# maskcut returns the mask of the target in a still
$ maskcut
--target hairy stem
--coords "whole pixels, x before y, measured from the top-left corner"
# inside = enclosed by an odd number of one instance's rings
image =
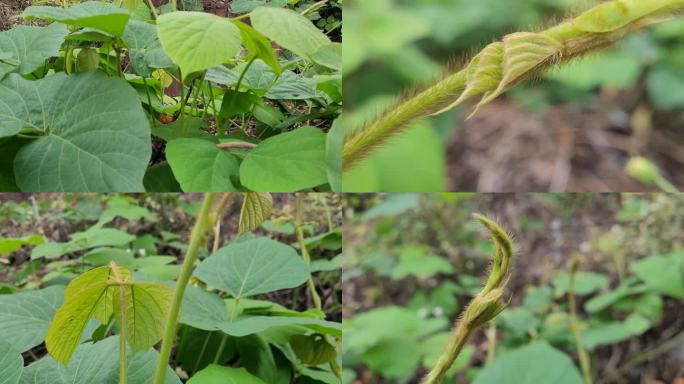
[[[490,44],[474,57],[466,67],[445,77],[417,94],[399,102],[362,128],[352,129],[345,139],[343,149],[343,163],[345,171],[351,169],[394,135],[399,133],[419,118],[441,113],[461,104],[466,100],[478,96],[482,97],[478,107],[491,101],[517,83],[536,76],[552,66],[609,46],[622,39],[631,32],[661,21],[676,11],[684,9],[684,0],[614,0],[594,7],[575,18],[541,32],[517,32],[505,36],[502,41]]]
[[[503,291],[507,286],[509,274],[508,268],[513,251],[513,244],[510,235],[497,223],[483,215],[475,214],[474,216],[490,233],[495,251],[492,267],[486,284],[481,291],[470,302],[457,322],[452,332],[448,343],[435,366],[423,380],[421,384],[441,384],[449,369],[460,353],[473,332],[483,325],[493,320],[508,304],[501,302]]]
[[[178,318],[182,301],[186,286],[192,274],[200,246],[205,243],[207,234],[212,229],[211,216],[211,210],[215,196],[215,193],[207,193],[205,196],[190,238],[190,243],[186,252],[174,293],[173,301],[166,322],[155,377],[155,384],[163,384],[165,380],[165,376],[170,356],[171,351],[175,338]]]

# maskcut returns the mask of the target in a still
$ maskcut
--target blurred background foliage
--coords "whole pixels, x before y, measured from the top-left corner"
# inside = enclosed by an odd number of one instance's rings
[[[540,81],[519,85],[467,122],[462,121],[470,112],[472,105],[419,123],[344,177],[345,191],[435,191],[450,190],[487,191],[642,190],[647,188],[624,172],[624,163],[630,155],[643,154],[666,166],[666,175],[682,183],[681,156],[669,154],[673,147],[662,148],[660,135],[652,135],[651,130],[681,129],[684,123],[684,19],[680,17],[649,29],[635,33],[617,46],[547,73]],[[538,30],[597,3],[584,0],[409,0],[349,0],[345,4],[343,68],[345,83],[346,128],[351,129],[372,118],[407,88],[427,83],[440,76],[444,68],[459,68],[464,60],[504,34],[521,30]],[[560,123],[567,118],[577,130],[596,130],[588,135],[591,154],[585,154],[578,138],[567,160],[555,158],[564,138]],[[531,149],[529,153],[518,154],[526,149],[510,141],[526,140],[542,147],[552,146],[551,159],[542,159],[544,151]],[[684,141],[681,135],[664,139],[681,151]],[[570,169],[565,171],[551,161],[570,163]],[[512,159],[527,166],[512,171]],[[585,121],[588,114],[598,114],[601,119]],[[559,172],[567,172],[566,180],[557,180]],[[583,174],[595,167],[593,179]],[[487,131],[478,137],[464,132]],[[531,137],[516,137],[512,130]],[[559,113],[557,106],[572,107]],[[609,160],[604,168],[596,165]]]
[[[452,325],[474,294],[479,292],[493,249],[485,231],[470,216],[475,211],[496,218],[512,232],[517,247],[506,297],[511,297],[511,304],[496,319],[495,323],[475,332],[454,365],[446,383],[498,384],[504,382],[520,384],[556,383],[581,384],[576,342],[571,331],[569,302],[570,260],[579,260],[572,293],[577,299],[577,329],[590,359],[594,383],[680,383],[684,378],[684,196],[663,194],[432,194],[347,195],[344,230],[343,315],[343,349],[344,383],[416,383],[434,365],[448,338]]]

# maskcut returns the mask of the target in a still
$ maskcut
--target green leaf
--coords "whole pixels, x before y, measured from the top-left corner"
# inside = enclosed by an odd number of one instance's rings
[[[450,263],[445,258],[427,253],[425,248],[421,246],[405,246],[400,250],[399,259],[399,263],[395,268],[392,274],[393,279],[402,279],[410,275],[423,279],[434,276],[439,273],[452,273],[454,270]]]
[[[264,7],[259,7],[250,13],[250,18],[254,28],[276,43],[285,48],[308,60],[313,61],[313,55],[323,46],[331,43],[330,39],[322,32],[307,18],[289,9]]]
[[[213,286],[230,294],[237,299],[288,288],[294,288],[305,282],[309,275],[308,267],[292,247],[268,238],[253,238],[237,243],[233,243],[220,249],[213,255],[202,261],[195,271],[195,275],[201,280]]]
[[[210,141],[216,141],[215,137],[206,131],[203,130],[207,124],[203,119],[192,117],[184,117],[183,119],[179,119],[169,124],[157,125],[152,128],[152,134],[157,137],[167,142],[177,139],[186,138],[193,138],[202,139]]]
[[[16,137],[3,138],[5,139],[0,138],[0,190],[7,192],[20,192],[19,188],[16,184],[16,179],[14,171],[14,160],[16,155],[21,148],[29,142],[29,140]]]
[[[87,323],[93,317],[105,325],[113,314],[120,325],[125,324],[128,331],[127,340],[133,354],[150,348],[161,339],[164,323],[171,304],[173,291],[165,285],[149,282],[131,282],[131,273],[128,269],[114,265],[96,268],[81,275],[70,282],[65,292],[65,304],[57,311],[46,337],[46,348],[54,359],[67,365],[78,344]],[[126,306],[119,303],[123,290]]]
[[[133,70],[139,75],[148,77],[152,75],[153,69],[164,68],[172,68],[174,64],[164,51],[158,38],[157,29],[154,25],[136,20],[131,20],[127,26],[123,36],[123,40],[129,48],[129,55]]]
[[[119,353],[119,336],[112,336],[94,344],[90,343],[79,345],[72,358],[72,364],[65,366],[48,355],[26,367],[21,377],[20,384],[91,384],[95,383],[112,384],[119,384],[119,366],[117,357]],[[128,358],[128,384],[148,384],[153,376],[158,356],[157,350],[151,349]],[[181,384],[180,380],[169,366],[166,375],[165,384]]]
[[[586,272],[580,271],[575,274],[574,281],[574,294],[580,296],[585,296],[598,290],[607,288],[609,284],[609,280],[608,277],[602,274],[591,272]],[[555,297],[558,298],[562,297],[569,289],[569,274],[563,274],[553,279],[553,284],[555,288]]]
[[[50,259],[59,257],[65,254],[71,253],[91,248],[107,246],[123,246],[133,241],[135,237],[119,230],[114,228],[101,228],[97,225],[85,231],[72,234],[70,242],[60,243],[58,242],[41,244],[34,248],[31,254],[31,258],[35,259],[43,257]]]
[[[181,69],[185,77],[194,72],[205,70],[230,60],[239,52],[241,40],[240,31],[230,20],[212,14],[200,12],[171,12],[159,17],[157,26],[160,40],[165,51],[168,55]]]
[[[16,156],[14,165],[17,184],[24,191],[143,191],[142,179],[151,154],[151,144],[148,122],[135,91],[122,79],[107,77],[103,72],[95,71],[67,77],[63,72],[38,81],[29,81],[13,74],[0,83],[0,136],[8,136],[24,131],[40,134],[39,138],[20,149]],[[29,110],[24,105],[32,105]]]
[[[237,190],[233,183],[232,179],[237,177],[239,170],[238,162],[231,154],[219,148],[211,141],[200,139],[179,139],[168,142],[166,149],[166,156],[176,178],[185,192],[224,192]]]
[[[319,97],[314,82],[290,71],[287,71],[282,74],[268,90],[265,96],[270,99],[277,100],[283,99],[290,100],[304,100]]]
[[[270,193],[264,193],[251,192],[244,194],[244,200],[241,209],[238,228],[240,234],[251,231],[259,227],[264,220],[270,215],[273,209],[273,200]]]
[[[641,73],[642,69],[642,64],[639,58],[626,52],[619,51],[603,53],[588,59],[577,60],[567,65],[560,66],[550,72],[544,77],[558,81],[568,86],[588,91],[594,88],[606,86],[620,88],[625,88],[633,84],[637,80]]]
[[[8,31],[0,32],[0,52],[10,55],[0,60],[0,80],[9,72],[16,70],[23,75],[28,74],[43,66],[46,60],[52,57],[59,56],[59,51],[62,44],[67,33],[67,29],[64,25],[56,23],[45,27],[26,26],[20,25]],[[11,58],[12,64],[8,64]]]
[[[26,245],[37,245],[41,244],[45,241],[43,236],[38,234],[33,234],[35,235],[30,235],[19,238],[8,238],[0,239],[0,254],[8,254]]]
[[[657,107],[666,110],[672,110],[679,107],[680,108],[684,106],[684,80],[679,72],[679,68],[675,66],[671,66],[659,65],[652,69],[648,74],[646,83],[650,98]]]
[[[19,381],[23,368],[23,359],[20,352],[11,344],[4,341],[0,341],[0,376],[2,384],[15,384]]]
[[[251,374],[244,368],[234,368],[226,367],[215,364],[211,364],[194,375],[188,382],[188,384],[265,384],[261,379]]]
[[[87,1],[67,8],[46,6],[33,6],[29,7],[23,12],[22,17],[29,19],[37,18],[41,19],[57,21],[69,25],[84,27],[95,28],[119,37],[123,35],[125,27],[129,20],[130,14],[125,10],[117,7],[111,3],[106,3],[95,1]]]
[[[405,335],[380,342],[369,349],[363,355],[363,360],[374,372],[381,372],[385,376],[396,379],[408,379],[416,369],[420,363],[421,355],[421,343],[416,339]]]
[[[282,73],[282,69],[279,63],[278,58],[269,40],[263,35],[250,26],[239,21],[236,20],[232,22],[239,28],[243,43],[253,56],[259,58],[269,66],[275,73],[279,75]]]
[[[658,292],[669,295],[675,298],[684,298],[684,251],[680,250],[670,254],[661,256],[652,256],[636,261],[629,266],[631,270],[652,289]]]
[[[295,353],[302,363],[315,366],[328,363],[336,359],[337,356],[337,352],[334,346],[329,343],[323,335],[317,334],[311,335],[295,335],[290,338],[290,344]]]
[[[326,152],[326,135],[318,129],[311,127],[303,127],[291,132],[278,135],[265,140],[249,153],[240,166],[240,174],[242,184],[254,191],[285,192],[292,192],[318,186],[327,183]]]
[[[180,185],[176,179],[171,168],[168,163],[164,162],[155,165],[149,168],[148,169],[143,180],[146,192],[182,192]]]
[[[325,66],[335,70],[341,70],[342,64],[342,43],[331,43],[322,46],[312,55],[312,59],[317,63]]]
[[[333,191],[338,192],[342,192],[342,162],[343,134],[342,119],[338,119],[333,122],[333,124],[327,135],[326,142],[326,159],[328,179]]]
[[[545,342],[537,342],[506,353],[496,358],[493,362],[482,369],[473,382],[473,384],[491,384],[508,382],[519,384],[534,384],[543,383],[566,384],[582,384],[583,380],[577,369],[570,358],[560,351],[553,348]]]
[[[22,353],[42,343],[50,323],[58,307],[63,303],[64,286],[53,286],[40,290],[23,292],[9,295],[0,295],[0,339],[11,344]]]

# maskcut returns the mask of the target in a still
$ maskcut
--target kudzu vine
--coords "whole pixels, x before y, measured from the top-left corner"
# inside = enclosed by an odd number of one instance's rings
[[[615,0],[598,5],[576,17],[543,31],[535,32],[518,32],[507,35],[500,41],[489,44],[463,68],[455,73],[449,74],[432,85],[410,97],[401,100],[373,121],[349,133],[343,142],[343,168],[348,171],[395,135],[402,132],[416,119],[445,112],[476,96],[482,96],[473,113],[482,106],[490,102],[515,84],[534,77],[555,65],[610,46],[632,32],[662,21],[684,9],[684,0]]]
[[[507,306],[508,302],[502,302],[502,297],[509,280],[509,269],[510,261],[513,255],[513,242],[511,237],[503,227],[494,221],[480,214],[474,214],[475,218],[489,231],[494,245],[494,258],[489,275],[484,287],[471,301],[464,311],[453,330],[447,345],[436,365],[423,380],[421,384],[438,384],[442,382],[447,372],[452,365],[473,332],[483,325],[492,320]]]

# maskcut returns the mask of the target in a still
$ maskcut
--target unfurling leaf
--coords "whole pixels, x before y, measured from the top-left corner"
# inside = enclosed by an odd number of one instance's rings
[[[240,214],[239,223],[239,232],[240,234],[251,231],[259,227],[264,220],[269,216],[273,208],[273,200],[270,193],[264,193],[250,192],[244,194],[244,199]]]
[[[46,338],[46,346],[49,353],[54,359],[67,365],[89,320],[93,317],[105,325],[113,314],[121,326],[127,329],[127,340],[131,347],[133,353],[148,349],[161,339],[164,322],[169,310],[173,293],[171,289],[161,284],[149,282],[133,282],[131,271],[113,263],[108,266],[96,268],[77,277],[66,288],[64,305],[58,310],[48,330]]]

